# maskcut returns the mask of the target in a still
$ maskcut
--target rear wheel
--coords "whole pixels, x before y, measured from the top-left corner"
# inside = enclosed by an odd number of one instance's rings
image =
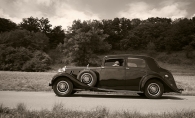
[[[59,79],[54,83],[53,88],[54,91],[57,96],[63,97],[68,96],[72,93],[73,89],[73,85],[71,81],[65,78],[61,78]]]
[[[154,99],[160,98],[164,92],[164,88],[163,84],[159,81],[155,80],[151,80],[146,83],[144,93],[147,98]]]

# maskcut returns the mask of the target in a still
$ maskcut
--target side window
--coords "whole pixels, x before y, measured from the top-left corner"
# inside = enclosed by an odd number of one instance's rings
[[[105,62],[105,64],[103,65],[107,66],[111,66],[115,67],[120,66],[124,66],[124,59],[106,59]]]
[[[129,67],[135,67],[144,68],[146,65],[144,60],[143,59],[133,58],[128,58],[127,65]]]

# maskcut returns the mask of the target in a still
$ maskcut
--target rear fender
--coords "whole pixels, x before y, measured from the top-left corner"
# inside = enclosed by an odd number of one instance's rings
[[[52,86],[53,86],[53,85],[57,79],[62,78],[62,77],[65,78],[69,79],[73,84],[75,86],[78,88],[85,89],[89,89],[93,88],[81,82],[73,76],[71,74],[65,73],[61,72],[63,73],[59,73],[55,75],[52,79],[50,84],[48,85]]]
[[[177,92],[180,93],[179,89],[177,87],[173,86],[172,85],[168,80],[166,80],[159,75],[157,74],[153,74],[151,75],[147,75],[142,78],[140,82],[140,91],[144,91],[144,87],[147,81],[152,80],[150,79],[155,79],[161,82],[162,82],[163,86],[164,84],[165,89],[169,89],[173,92]]]
[[[140,91],[144,91],[144,87],[147,81],[152,80],[150,79],[155,79],[163,83],[164,86],[165,82],[162,78],[162,77],[156,74],[154,75],[147,75],[142,78],[140,82]]]

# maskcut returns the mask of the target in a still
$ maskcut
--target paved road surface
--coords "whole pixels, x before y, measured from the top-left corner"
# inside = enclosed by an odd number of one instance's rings
[[[0,104],[3,104],[3,106],[14,108],[19,103],[24,103],[27,107],[28,109],[33,110],[37,110],[46,109],[51,110],[54,105],[57,104],[61,104],[65,106],[63,107],[68,109],[75,110],[79,110],[84,111],[95,110],[98,106],[107,108],[110,112],[121,111],[138,111],[142,113],[158,113],[167,112],[195,109],[195,96],[184,96],[166,95],[161,98],[163,99],[148,99],[144,98],[134,95],[116,95],[108,94],[110,95],[84,94],[75,94],[74,96],[68,97],[58,97],[52,92],[25,92],[5,91],[0,91]]]

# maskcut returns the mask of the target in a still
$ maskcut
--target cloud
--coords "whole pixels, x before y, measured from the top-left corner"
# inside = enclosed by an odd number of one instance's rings
[[[3,18],[9,19],[14,22],[17,23],[21,22],[21,19],[16,17],[12,17],[5,13],[4,12],[1,8],[0,11],[0,17]]]
[[[150,17],[164,17],[173,18],[171,19],[179,18],[187,16],[187,11],[185,10],[180,9],[180,5],[182,5],[177,3],[168,4],[164,6],[157,8],[155,8],[155,7],[144,2],[137,2],[135,3],[129,4],[127,10],[125,11],[121,11],[117,14],[121,17],[124,17],[132,19],[135,18],[146,19]]]
[[[94,14],[87,9],[81,10],[80,11],[76,9],[75,10],[75,6],[71,6],[71,4],[67,3],[70,1],[66,0],[34,0],[36,1],[28,0],[22,0],[14,1],[16,0],[12,0],[8,1],[0,1],[0,17],[6,18],[11,20],[16,23],[21,23],[23,18],[35,17],[42,18],[42,17],[50,19],[49,20],[52,25],[52,26],[56,26],[60,25],[65,29],[68,27],[66,26],[71,26],[73,21],[76,20],[80,19],[82,22],[82,20],[99,19],[99,16],[95,14]]]
[[[188,17],[194,16],[195,4],[194,0],[183,1],[183,0],[145,0],[124,0],[120,1],[116,0],[100,0],[96,1],[88,0],[80,1],[82,0],[0,0],[0,17],[6,18],[11,20],[16,23],[21,23],[23,18],[36,17],[40,18],[44,17],[49,19],[50,23],[54,26],[61,25],[65,30],[69,26],[71,26],[73,21],[80,19],[81,21],[86,20],[90,20],[97,19],[95,20],[106,19],[112,19],[115,17],[125,17],[131,19],[135,18],[146,19],[150,17],[167,17],[175,19],[175,18]]]
[[[78,20],[78,19],[82,21],[83,20],[97,19],[98,20],[100,19],[99,16],[94,14],[89,11],[80,11],[76,10],[69,5],[64,3],[60,3],[60,2],[54,6],[56,7],[55,10],[55,16],[51,17],[51,20],[52,24],[56,24],[55,25],[59,24],[63,26],[65,28],[67,28],[67,26],[71,26],[71,25],[74,20]]]
[[[53,2],[54,4],[54,1],[52,0],[36,0],[36,3],[40,5],[50,6]],[[30,0],[26,0],[28,1]]]

